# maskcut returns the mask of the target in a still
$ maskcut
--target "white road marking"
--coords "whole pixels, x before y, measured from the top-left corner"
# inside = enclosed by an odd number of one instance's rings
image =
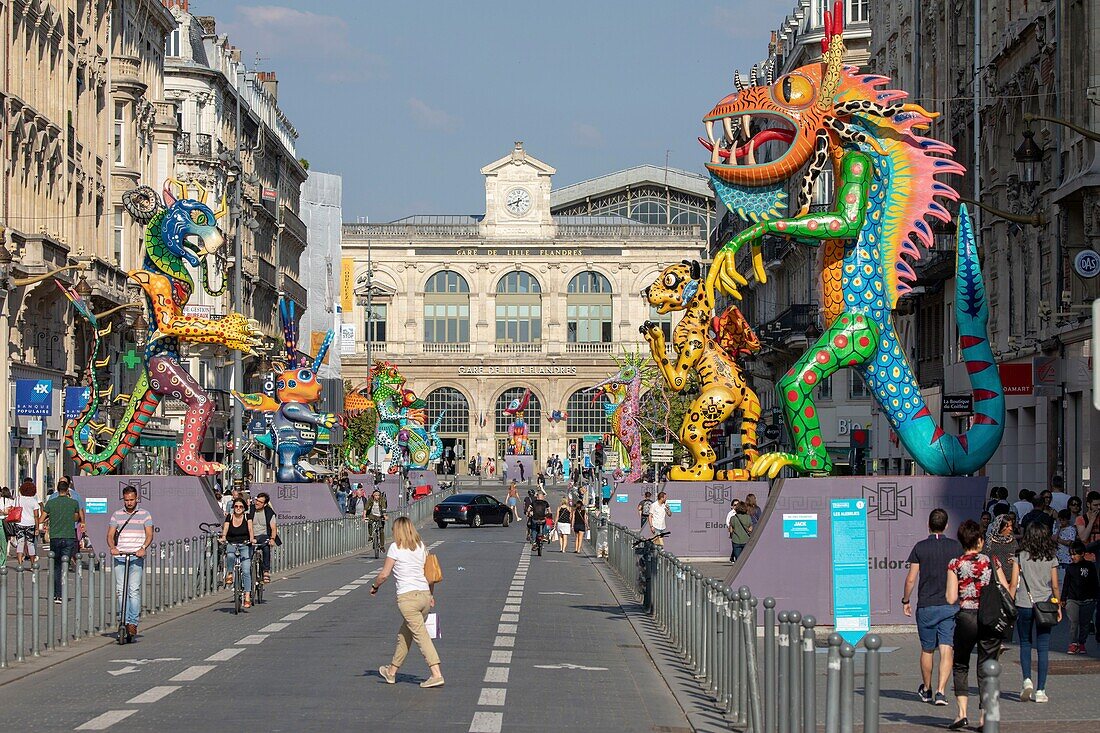
[[[518,628],[517,624],[498,624],[497,634],[514,634],[518,633],[517,628]]]
[[[137,710],[114,710],[102,714],[78,726],[75,730],[104,730],[137,712]],[[499,726],[494,730],[499,733],[500,727]]]
[[[510,664],[512,659],[512,651],[504,650],[492,650],[490,661],[491,664]]]
[[[519,619],[519,613],[503,613],[500,618],[500,622],[505,622],[518,623]]]
[[[483,688],[480,693],[478,704],[480,706],[504,706],[505,702],[506,688]]]
[[[193,665],[182,672],[170,678],[169,681],[174,682],[183,682],[195,680],[211,670],[215,669],[216,665]]]
[[[267,634],[255,634],[244,637],[235,644],[239,645],[256,645],[262,643],[267,638]]]
[[[503,611],[510,613],[520,613],[520,603],[510,604],[504,606]]]
[[[515,637],[511,636],[497,636],[494,642],[494,646],[499,647],[514,647],[515,643]]]
[[[510,671],[508,667],[489,667],[486,671],[483,682],[502,683],[507,683],[508,681]]]
[[[340,590],[349,591],[357,589],[361,583],[358,581],[354,581],[354,582],[341,586]]]
[[[502,722],[503,714],[499,712],[489,712],[479,711],[474,714],[473,720],[469,729],[469,733],[500,733],[502,726]]]
[[[330,591],[329,596],[337,597],[346,595],[352,591],[348,590],[343,590],[342,589],[338,590]]]
[[[329,595],[324,597],[317,599],[317,604],[324,604],[333,602],[338,599],[338,596]]]
[[[559,670],[563,669],[587,671],[608,671],[608,668],[598,667],[591,667],[582,665],[578,665],[570,663],[560,663],[562,664],[546,665],[534,665],[534,667],[538,669]]]
[[[136,704],[155,703],[180,688],[180,686],[156,686],[128,700],[126,704]]]
[[[558,591],[556,592],[539,592],[538,595],[548,595],[571,596],[581,596],[584,594],[578,593],[564,592]]]
[[[281,618],[281,621],[295,621],[305,617],[309,614],[302,611],[288,614]]]
[[[264,627],[259,630],[260,633],[274,633],[280,631],[284,629],[290,625],[289,623],[283,623],[275,622],[277,623],[272,623]]]
[[[112,660],[112,663],[123,663],[141,666],[143,665],[160,662],[168,662],[181,661],[181,658],[171,657],[173,658],[151,658],[129,659],[118,659]]]
[[[318,593],[318,591],[310,590],[285,590],[275,592],[276,596],[281,599],[290,598],[300,594],[305,594]]]
[[[323,607],[322,604],[316,603],[312,603],[297,609],[300,611],[305,612],[317,610]]]
[[[227,661],[244,651],[244,649],[238,648],[227,648],[217,652],[206,659],[205,661],[210,661],[214,662],[219,661]]]

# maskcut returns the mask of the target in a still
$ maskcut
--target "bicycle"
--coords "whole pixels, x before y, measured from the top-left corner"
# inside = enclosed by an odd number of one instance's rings
[[[254,547],[251,560],[252,584],[252,602],[257,605],[263,602],[263,595],[265,583],[263,577],[263,556],[261,548]]]
[[[233,610],[234,615],[238,615],[242,611],[244,590],[243,583],[243,563],[240,551],[234,553],[234,564],[232,570]],[[226,543],[222,542],[223,546]]]
[[[379,558],[384,549],[384,537],[385,515],[379,520],[368,520],[370,525],[371,543],[373,548],[375,560]]]
[[[538,556],[542,557],[542,546],[547,542],[545,529],[546,527],[544,520],[536,520],[532,519],[529,525],[529,529],[535,536],[532,549],[536,552]]]

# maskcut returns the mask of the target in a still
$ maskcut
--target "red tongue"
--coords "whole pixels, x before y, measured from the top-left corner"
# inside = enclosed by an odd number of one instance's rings
[[[744,143],[736,149],[737,156],[742,157],[747,155],[750,143],[757,148],[770,141],[782,141],[789,144],[794,140],[794,133],[790,131],[776,128],[769,128],[756,133],[751,140]],[[713,150],[713,144],[699,136],[698,141],[708,150]],[[728,160],[730,156],[729,150],[721,149],[718,157]]]

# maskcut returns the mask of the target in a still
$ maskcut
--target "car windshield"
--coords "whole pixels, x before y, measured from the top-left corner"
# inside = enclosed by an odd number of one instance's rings
[[[471,502],[479,495],[473,494],[458,494],[446,499],[440,503],[451,504],[466,504]]]

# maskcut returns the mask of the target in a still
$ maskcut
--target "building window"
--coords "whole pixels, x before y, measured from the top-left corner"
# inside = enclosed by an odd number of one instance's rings
[[[115,206],[113,214],[113,249],[114,261],[119,267],[123,267],[125,263],[124,259],[125,251],[125,229],[123,209],[121,206]]]
[[[856,370],[849,370],[849,381],[850,387],[849,396],[854,399],[865,399],[871,396],[862,377]]]
[[[427,411],[429,420],[433,421],[443,414],[438,432],[442,435],[466,435],[469,430],[469,407],[465,396],[458,390],[452,387],[444,387],[431,391],[426,398]]]
[[[497,284],[496,311],[496,342],[525,343],[541,341],[541,289],[537,280],[530,274],[520,271],[507,273]]]
[[[124,162],[124,140],[125,106],[125,102],[116,102],[114,109],[113,136],[114,148],[114,163],[121,166]]]
[[[631,202],[631,207],[630,218],[646,224],[657,225],[663,225],[667,223],[668,215],[666,206],[663,200],[651,197],[646,197],[639,200]]]
[[[428,280],[425,290],[424,317],[424,341],[431,343],[469,343],[469,286],[465,279],[457,272],[445,270],[435,274]]]
[[[165,57],[176,57],[180,56],[180,51],[181,29],[178,25],[167,37],[165,48]]]
[[[604,397],[593,401],[593,392],[589,389],[579,389],[568,398],[567,407],[568,417],[566,423],[567,434],[593,434],[602,435],[610,430],[610,423],[604,408],[607,403]]]
[[[366,340],[372,343],[385,343],[386,339],[387,327],[388,305],[384,303],[373,303],[369,310],[364,307],[365,315],[365,328]]]
[[[832,385],[833,377],[831,376],[821,380],[817,390],[817,397],[821,399],[828,400],[832,400]]]
[[[866,22],[869,18],[869,0],[848,0],[847,5],[847,15],[844,20],[845,24],[861,22]]]
[[[495,433],[507,435],[511,425],[515,418],[503,412],[514,399],[521,398],[525,391],[524,387],[514,387],[506,390],[497,398],[495,412]],[[528,428],[529,433],[536,434],[540,432],[541,416],[541,404],[536,394],[532,392],[527,407],[524,412],[523,418]]]
[[[671,344],[672,340],[672,332],[673,328],[672,317],[672,312],[662,314],[658,312],[657,307],[649,306],[649,320],[659,324],[667,344]]]
[[[592,271],[585,271],[572,278],[567,287],[567,340],[571,343],[609,343],[612,339],[612,299],[610,282],[602,274]]]

